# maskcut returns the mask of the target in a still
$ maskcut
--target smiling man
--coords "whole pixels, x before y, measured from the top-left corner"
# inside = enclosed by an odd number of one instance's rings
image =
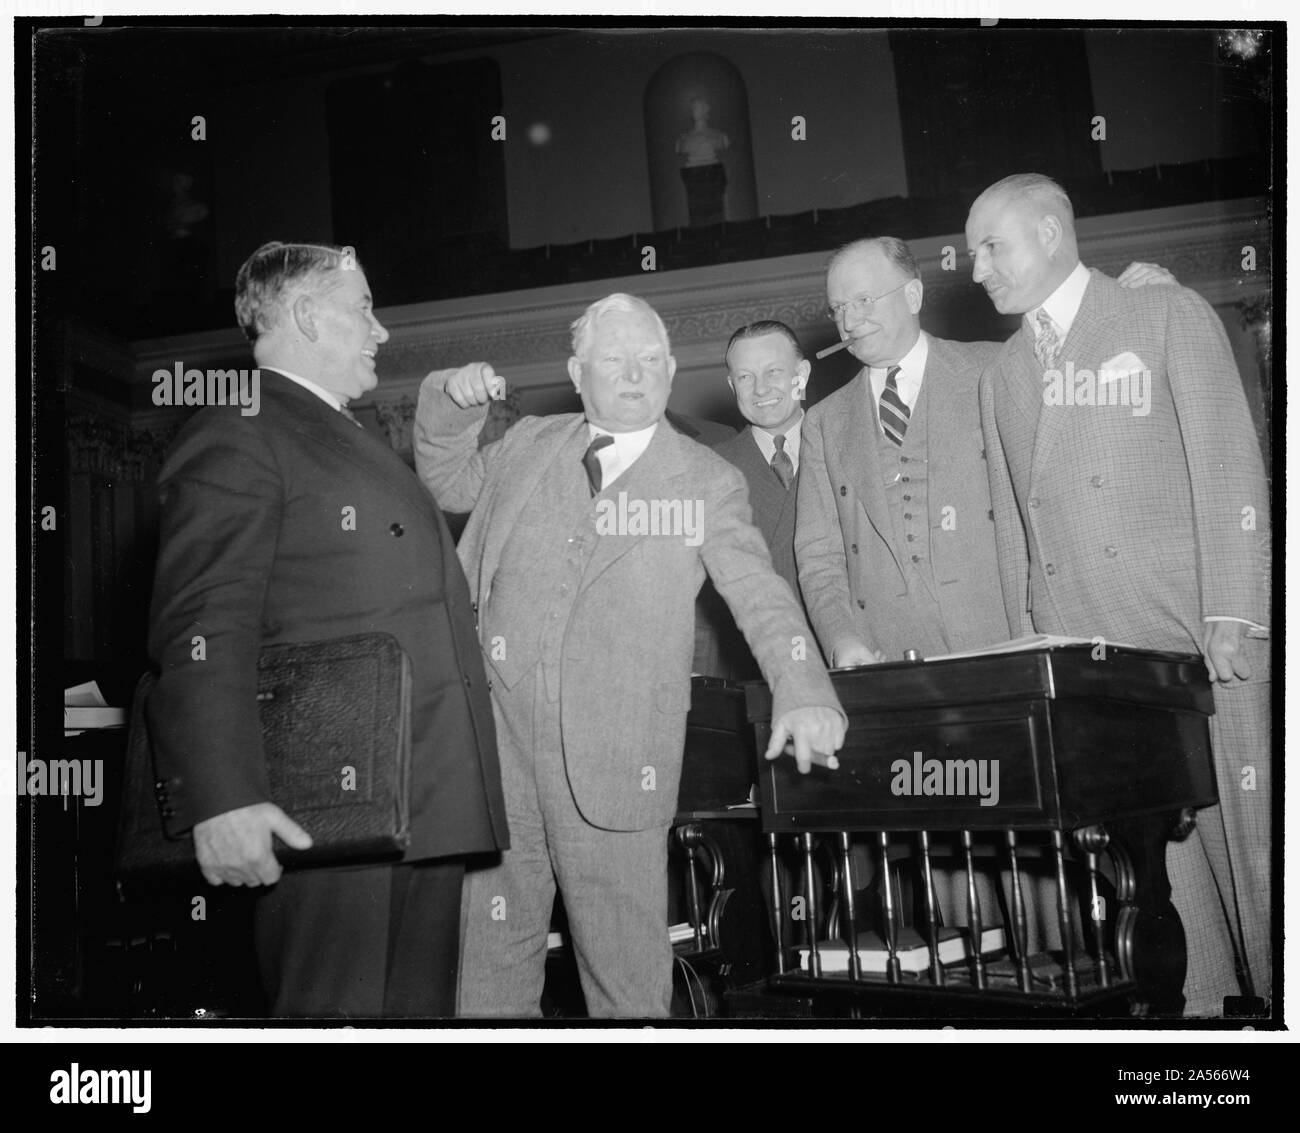
[[[376,387],[376,355],[389,336],[375,316],[367,278],[351,251],[326,245],[272,242],[253,252],[236,277],[236,314],[262,375],[260,413],[251,417],[224,406],[203,408],[178,435],[160,474],[160,542],[148,643],[160,679],[146,707],[171,834],[192,830],[197,860],[209,884],[256,887],[254,926],[258,958],[271,1010],[276,1015],[321,1017],[446,1016],[453,1013],[463,855],[504,846],[506,833],[490,705],[466,582],[440,510],[386,443],[359,427],[346,405]],[[257,699],[258,654],[268,645],[308,643],[369,632],[395,636],[411,663],[410,845],[401,864],[281,871],[271,840],[306,849],[311,837],[270,798]]]
[[[1168,846],[1167,863],[1174,899],[1188,934],[1187,1014],[1221,1015],[1225,997],[1242,991],[1268,999],[1271,981],[1269,662],[1269,493],[1255,429],[1221,318],[1200,296],[1181,286],[1126,290],[1080,261],[1071,202],[1061,186],[1041,174],[1019,174],[990,186],[972,204],[965,231],[974,277],[1000,312],[1023,315],[1020,328],[999,353],[983,379],[981,398],[1005,602],[1014,629],[1122,641],[1149,649],[1203,654],[1215,690],[1211,737],[1220,805],[1200,811],[1191,836]],[[1052,394],[1066,375],[1075,385],[1084,374],[1096,377],[1092,395],[1063,399]],[[1144,405],[1123,396],[1140,376]]]
[[[503,392],[504,381],[484,362],[428,375],[422,387],[414,432],[417,469],[437,498],[450,508],[472,512],[459,548],[477,604],[480,637],[490,666],[512,845],[498,865],[466,874],[460,1012],[472,1016],[536,1016],[540,1010],[549,923],[557,884],[563,896],[588,1011],[593,1016],[662,1017],[670,1010],[672,953],[667,934],[667,837],[675,810],[690,697],[696,595],[707,573],[745,633],[774,694],[774,735],[767,754],[776,758],[788,738],[803,771],[817,750],[827,757],[843,744],[846,721],[820,660],[796,660],[795,639],[808,634],[801,612],[752,524],[743,476],[717,455],[662,423],[676,366],[661,319],[645,301],[617,293],[594,303],[574,324],[569,373],[585,412],[519,420],[499,442],[476,447],[489,400]],[[599,521],[613,499],[689,504],[703,527],[692,531],[606,530]]]
[[[734,393],[738,410],[750,425],[739,433],[713,445],[714,450],[737,468],[746,478],[754,521],[768,545],[776,571],[784,578],[802,607],[794,555],[795,510],[798,482],[803,401],[811,369],[795,333],[784,322],[763,320],[738,328],[731,336],[724,354],[728,383]],[[724,605],[706,585],[699,615],[705,631],[698,636],[707,644],[696,652],[697,671],[741,681],[759,676],[757,665]]]

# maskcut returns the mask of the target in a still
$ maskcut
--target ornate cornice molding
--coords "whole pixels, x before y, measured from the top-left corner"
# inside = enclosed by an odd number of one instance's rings
[[[426,372],[482,358],[508,373],[515,388],[555,383],[570,349],[568,326],[594,298],[619,290],[633,291],[649,300],[665,319],[681,369],[713,367],[732,328],[760,318],[778,318],[801,330],[823,325],[825,252],[798,255],[389,308],[378,313],[391,335],[380,356],[383,383],[370,402],[377,408],[411,397]],[[1271,290],[1270,223],[1266,199],[1250,199],[1081,219],[1077,228],[1084,261],[1111,273],[1135,258],[1161,263],[1217,307],[1254,297]],[[154,370],[180,361],[199,368],[235,366],[247,361],[247,345],[237,329],[135,343],[136,382],[148,382]],[[985,301],[970,281],[963,234],[910,240],[931,297],[961,301],[962,290],[969,290],[972,303]],[[1243,245],[1256,246],[1260,269],[1251,273],[1241,269]],[[383,428],[407,428],[389,421]]]

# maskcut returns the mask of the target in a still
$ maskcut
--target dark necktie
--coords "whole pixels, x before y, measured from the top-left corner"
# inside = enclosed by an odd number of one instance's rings
[[[775,451],[771,461],[770,466],[784,487],[788,490],[793,479],[794,473],[794,467],[790,456],[785,450],[786,437],[782,434],[774,436]]]
[[[612,435],[600,435],[593,439],[582,457],[582,462],[585,467],[593,497],[602,489],[602,466],[598,455],[600,450],[614,443]]]
[[[910,411],[900,396],[897,386],[897,376],[901,369],[897,364],[889,368],[884,389],[880,397],[879,408],[880,421],[887,437],[897,446],[902,445],[910,417]]]

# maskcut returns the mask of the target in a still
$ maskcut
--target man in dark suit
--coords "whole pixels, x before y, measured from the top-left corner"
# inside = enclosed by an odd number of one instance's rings
[[[451,508],[473,511],[459,548],[480,613],[480,634],[491,665],[512,845],[499,866],[467,874],[460,1007],[465,1015],[537,1015],[556,883],[563,895],[588,1011],[597,1016],[665,1016],[670,1004],[672,953],[667,933],[667,834],[676,806],[690,696],[695,596],[707,572],[747,633],[774,695],[773,738],[766,754],[775,759],[789,738],[799,767],[807,771],[815,750],[829,757],[843,742],[846,719],[815,650],[800,655],[791,646],[808,631],[788,587],[773,571],[761,536],[751,524],[743,477],[715,453],[662,424],[675,367],[663,323],[645,301],[617,293],[593,304],[575,324],[569,371],[585,413],[522,419],[492,446],[475,443],[490,401],[505,385],[486,363],[430,374],[422,387],[414,434],[417,469],[430,489]]]
[[[711,446],[745,475],[754,522],[767,543],[776,572],[785,579],[802,608],[794,553],[795,509],[799,470],[801,425],[804,415],[802,404],[811,369],[795,333],[784,322],[763,320],[738,328],[730,337],[724,356],[729,383],[742,416],[749,422],[748,428]],[[703,611],[718,643],[714,655],[697,664],[698,671],[737,680],[755,679],[760,675],[756,664],[725,606],[717,599]]]
[[[1150,649],[1202,653],[1215,689],[1211,736],[1220,804],[1198,812],[1196,830],[1166,851],[1171,887],[1188,936],[1187,1014],[1221,1014],[1224,997],[1243,991],[1267,998],[1271,973],[1269,661],[1270,577],[1268,488],[1256,433],[1221,319],[1201,297],[1181,286],[1125,291],[1112,279],[1080,263],[1071,202],[1059,185],[1040,174],[1007,177],[983,192],[970,209],[966,232],[975,282],[983,284],[998,311],[1025,316],[984,376],[981,397],[1005,602],[1015,630],[1104,638]]]
[[[160,474],[161,527],[149,646],[161,675],[147,708],[170,831],[192,831],[197,860],[208,883],[261,887],[253,913],[259,962],[273,1014],[296,1016],[445,1016],[453,1013],[463,856],[504,847],[506,834],[492,715],[467,585],[440,510],[389,446],[359,427],[346,405],[376,386],[375,357],[388,335],[374,316],[366,277],[350,251],[322,245],[269,243],[250,256],[237,275],[236,312],[260,370],[260,411],[250,417],[224,407],[205,407],[183,428]],[[402,863],[282,872],[273,852],[273,836],[300,850],[312,840],[269,796],[256,694],[257,656],[265,645],[319,641],[368,632],[389,633],[410,659],[412,683],[410,845]]]

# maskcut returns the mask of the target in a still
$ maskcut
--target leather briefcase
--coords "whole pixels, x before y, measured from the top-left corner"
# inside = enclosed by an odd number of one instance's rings
[[[248,707],[259,712],[271,800],[312,836],[313,846],[307,851],[292,850],[277,838],[274,847],[277,858],[286,868],[364,863],[399,859],[409,844],[410,718],[410,661],[391,634],[370,633],[312,643],[267,646],[258,657],[257,703]],[[191,833],[174,838],[165,833],[159,775],[144,708],[158,678],[148,672],[139,681],[133,700],[115,866],[119,880],[149,882],[200,878]]]

